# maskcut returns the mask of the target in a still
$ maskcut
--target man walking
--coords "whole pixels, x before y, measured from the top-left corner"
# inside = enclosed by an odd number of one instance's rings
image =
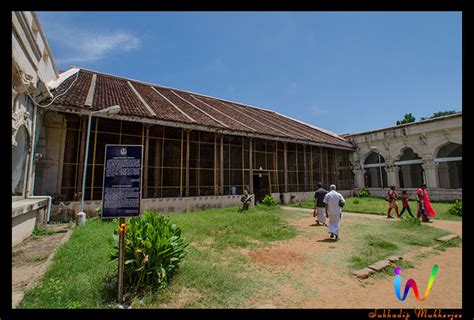
[[[339,229],[342,216],[342,208],[345,204],[345,200],[341,194],[336,191],[336,187],[333,183],[330,187],[330,192],[325,195],[324,202],[326,206],[326,217],[329,217],[329,231],[331,239],[339,240]]]
[[[325,226],[327,226],[326,221],[326,212],[324,200],[325,197],[328,192],[324,189],[323,190],[322,185],[321,183],[317,183],[318,188],[315,193],[314,197],[316,202],[315,208],[313,212],[313,217],[316,217],[316,225],[320,225],[321,224]]]

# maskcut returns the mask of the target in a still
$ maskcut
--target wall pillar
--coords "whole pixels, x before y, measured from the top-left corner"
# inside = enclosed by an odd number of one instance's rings
[[[361,189],[365,187],[365,178],[364,180],[365,171],[359,164],[355,165],[353,170],[352,170],[355,176],[354,177],[354,188],[357,189]]]
[[[438,164],[436,163],[431,159],[423,159],[422,169],[423,168],[425,172],[425,182],[427,186],[427,188],[434,189],[439,187],[437,171],[437,168]]]
[[[389,187],[392,186],[396,186],[394,187],[398,188],[400,187],[399,180],[399,173],[400,167],[393,165],[388,165],[390,166],[386,166],[385,169],[387,173],[387,182]]]

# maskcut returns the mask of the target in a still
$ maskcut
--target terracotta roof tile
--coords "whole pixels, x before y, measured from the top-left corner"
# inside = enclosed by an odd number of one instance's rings
[[[353,147],[350,143],[341,137],[337,136],[271,111],[180,90],[154,85],[88,70],[80,69],[77,80],[68,92],[56,100],[55,105],[98,110],[114,105],[121,105],[121,114],[126,115],[190,124],[194,124],[219,129],[231,130],[244,133],[251,133],[306,141],[344,147]],[[97,74],[96,86],[94,91],[92,107],[85,107],[84,105],[91,83],[93,73]],[[53,93],[55,95],[63,93],[77,77],[73,75],[64,81]]]

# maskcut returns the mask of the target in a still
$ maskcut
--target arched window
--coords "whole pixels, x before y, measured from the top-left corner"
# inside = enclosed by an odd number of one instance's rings
[[[423,175],[422,160],[420,156],[414,152],[411,148],[406,148],[400,158],[400,160],[395,162],[395,165],[398,165],[400,167],[399,174],[399,182],[401,188],[415,188],[420,186],[424,182]]]
[[[366,170],[365,177],[365,185],[370,188],[374,188],[387,187],[387,174],[385,168],[385,161],[384,157],[373,151],[366,159],[364,163],[364,169]],[[382,181],[380,180],[382,175]]]
[[[449,143],[440,149],[437,154],[435,160],[438,164],[438,169],[439,187],[442,188],[454,189],[455,188],[462,188],[462,145],[453,143]]]
[[[12,196],[24,196],[24,191],[26,176],[27,161],[28,157],[29,137],[28,133],[25,126],[21,126],[18,130],[16,135],[16,139],[17,145],[12,147]]]

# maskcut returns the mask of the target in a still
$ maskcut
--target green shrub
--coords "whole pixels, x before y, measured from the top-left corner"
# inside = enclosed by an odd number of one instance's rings
[[[262,204],[266,206],[272,207],[278,205],[277,201],[270,195],[266,195],[262,201]]]
[[[353,202],[353,204],[359,204],[360,203],[358,199],[355,199]]]
[[[462,202],[457,200],[456,201],[448,210],[449,215],[462,216]]]
[[[124,284],[133,290],[133,294],[145,287],[150,287],[163,288],[167,286],[171,277],[187,253],[187,248],[188,244],[181,238],[181,229],[175,224],[171,224],[168,218],[163,215],[148,211],[145,211],[144,215],[130,219],[125,240],[125,250]],[[111,261],[118,260],[118,236],[116,236],[116,251],[111,257]]]
[[[358,193],[358,197],[362,198],[369,197],[370,197],[370,193],[368,189],[366,188],[361,189]]]

